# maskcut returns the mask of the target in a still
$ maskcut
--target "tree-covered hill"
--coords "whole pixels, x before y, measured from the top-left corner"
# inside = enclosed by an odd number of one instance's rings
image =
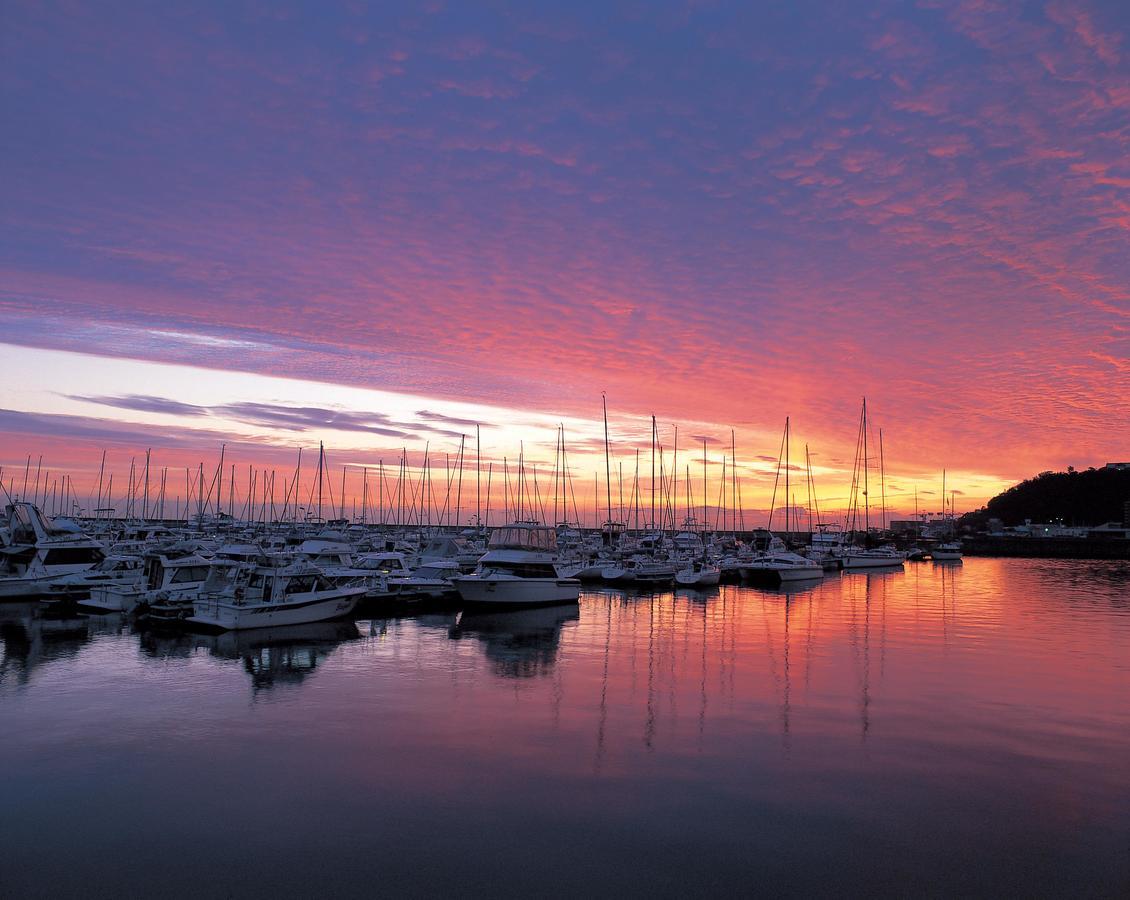
[[[1084,471],[1070,469],[1066,472],[1044,472],[1020,483],[991,499],[985,507],[962,517],[962,524],[981,529],[990,518],[1001,519],[1006,526],[1023,524],[1025,520],[1043,523],[1061,519],[1066,525],[1098,525],[1108,522],[1121,522],[1123,518],[1123,505],[1130,497],[1130,470],[1109,468],[1091,468]]]

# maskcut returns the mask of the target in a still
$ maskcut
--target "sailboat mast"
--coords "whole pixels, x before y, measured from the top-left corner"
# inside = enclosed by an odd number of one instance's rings
[[[787,536],[790,532],[790,474],[789,470],[790,462],[790,419],[787,415],[785,426],[785,499],[786,503],[785,516],[785,533]]]
[[[702,527],[705,547],[705,537],[707,529],[707,510],[708,496],[707,491],[708,487],[707,478],[707,441],[705,437],[703,439],[703,523]]]
[[[881,476],[881,491],[882,513],[882,529],[886,530],[886,510],[887,512],[885,497],[885,463],[883,445],[883,432],[881,427],[879,431],[880,456]]]
[[[862,410],[863,452],[863,466],[865,521],[865,537],[869,530],[869,498],[868,491],[869,485],[868,472],[869,464],[867,448],[867,423],[866,400],[864,397]]]
[[[610,465],[610,452],[608,422],[606,396],[602,391],[602,399],[604,430],[605,456],[606,458],[606,498],[607,520],[610,526],[612,521],[611,508],[611,488]]]
[[[318,495],[317,499],[318,521],[322,522],[323,502],[323,473],[324,451],[324,446],[322,442],[319,443],[319,456],[317,478],[317,487]]]
[[[736,443],[735,430],[731,428],[731,478],[732,482],[731,489],[731,504],[734,506],[731,514],[731,523],[732,529],[736,537],[737,525],[737,487],[736,464]]]
[[[652,432],[651,455],[651,511],[650,528],[654,530],[656,521],[655,516],[656,511],[655,500],[655,458],[657,437],[656,430],[656,417],[652,414]]]
[[[461,498],[463,474],[463,466],[465,443],[465,435],[461,435],[458,465],[458,475],[456,505],[456,523],[457,527],[462,527],[461,511]]]

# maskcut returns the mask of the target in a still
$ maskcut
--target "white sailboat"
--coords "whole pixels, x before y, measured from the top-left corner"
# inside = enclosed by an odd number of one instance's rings
[[[857,522],[860,487],[863,500],[864,532],[865,537],[870,534],[869,472],[867,402],[863,400],[858,434],[851,492],[851,510],[849,522],[849,532],[854,533]],[[842,566],[844,571],[875,568],[902,568],[906,555],[890,546],[869,547],[852,545],[843,549]]]

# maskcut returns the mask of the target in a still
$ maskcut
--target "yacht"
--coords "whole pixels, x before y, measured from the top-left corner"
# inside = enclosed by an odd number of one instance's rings
[[[675,580],[680,586],[698,588],[718,586],[722,574],[720,568],[702,560],[694,560],[678,570],[675,574]]]
[[[936,544],[930,551],[931,558],[936,561],[961,561],[963,557],[962,545],[956,541],[953,541]]]
[[[47,591],[49,600],[68,600],[86,598],[97,588],[112,586],[124,587],[133,587],[140,584],[143,576],[142,565],[143,561],[140,556],[112,554],[106,557],[94,566],[84,571],[56,577],[48,584]]]
[[[89,597],[78,602],[81,607],[102,612],[115,612],[132,613],[139,610],[144,611],[154,620],[183,618],[189,607],[178,602],[183,595],[202,586],[207,578],[211,561],[195,553],[170,549],[148,554],[144,561],[141,579],[134,582],[126,581],[95,586],[90,591]]]
[[[842,567],[846,570],[857,569],[903,567],[904,557],[902,553],[891,547],[879,547],[871,549],[864,549],[856,547],[847,547],[842,558]]]
[[[422,599],[441,599],[456,594],[456,589],[452,579],[462,574],[460,564],[454,559],[436,559],[401,575],[389,576],[388,583],[389,589],[396,598],[407,601]]]
[[[308,624],[345,617],[351,613],[368,588],[364,586],[334,586],[317,567],[302,559],[284,566],[264,565],[231,569],[215,568],[203,588],[191,595],[193,610],[185,620],[188,624],[224,630],[239,630],[272,626]]]
[[[101,543],[71,528],[58,526],[32,503],[16,500],[6,506],[7,525],[2,531],[0,551],[0,599],[32,597],[46,593],[50,584],[57,578],[88,570],[102,561],[105,556]]]
[[[556,529],[529,522],[517,522],[493,531],[487,549],[473,574],[456,576],[452,580],[462,600],[469,604],[544,605],[579,601],[580,581],[576,578],[561,577],[557,568]]]
[[[785,550],[772,550],[742,565],[742,578],[755,579],[759,577],[767,577],[783,582],[789,582],[823,578],[824,569],[821,563]]]

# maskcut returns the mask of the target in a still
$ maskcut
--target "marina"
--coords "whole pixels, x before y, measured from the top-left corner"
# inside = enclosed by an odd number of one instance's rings
[[[979,0],[851,3],[635,2],[60,3],[5,0],[1,41],[0,442],[0,900],[92,898],[788,898],[1130,898],[1130,253],[1130,6],[1126,0]]]
[[[148,626],[118,614],[47,614],[30,602],[0,605],[0,789],[11,814],[0,818],[5,893],[30,897],[51,891],[210,896],[324,894],[475,892],[503,883],[509,893],[679,894],[696,889],[804,894],[832,884],[841,892],[1026,893],[1119,894],[1130,882],[1125,842],[1130,826],[1130,573],[1126,563],[969,558],[962,563],[908,563],[900,570],[834,573],[814,583],[775,588],[728,584],[706,590],[584,588],[577,603],[512,610],[463,608],[457,600],[390,615],[368,606],[333,622],[213,634]]]

